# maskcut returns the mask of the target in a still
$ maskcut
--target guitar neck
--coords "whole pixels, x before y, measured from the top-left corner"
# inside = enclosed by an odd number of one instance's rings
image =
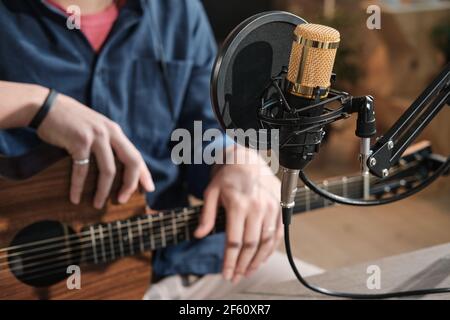
[[[355,176],[353,177],[344,177],[337,179],[323,181],[319,186],[323,189],[327,190],[337,195],[352,198],[362,198],[363,194],[363,181],[361,176]],[[336,204],[328,200],[311,191],[310,189],[305,186],[298,189],[295,201],[294,213],[302,213],[311,211],[317,209],[333,206]]]
[[[88,226],[81,233],[86,236],[79,240],[89,244],[83,251],[83,261],[96,264],[103,263],[144,252],[163,248],[194,239],[194,232],[198,224],[202,206],[198,206],[161,212],[155,215],[143,215],[134,217],[127,220]],[[339,195],[358,198],[362,196],[362,177],[350,177],[337,180],[323,181],[321,187]],[[317,195],[304,186],[297,191],[295,213],[301,213],[334,205],[335,204]],[[225,231],[225,212],[222,207],[218,212],[215,226],[211,234]]]
[[[86,248],[83,253],[83,261],[96,264],[103,263],[144,252],[160,249],[194,239],[193,233],[197,227],[202,208],[201,206],[186,208],[160,212],[154,215],[147,214],[133,217],[127,220],[89,226],[82,230],[82,234],[86,235],[81,241],[86,242],[90,242],[91,245]],[[218,213],[215,226],[212,233],[223,232],[225,229],[225,212],[221,208]]]

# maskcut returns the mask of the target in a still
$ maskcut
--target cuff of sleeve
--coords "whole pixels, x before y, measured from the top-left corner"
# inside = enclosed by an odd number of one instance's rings
[[[211,176],[211,172],[214,164],[207,164],[204,159],[201,164],[192,164],[188,171],[188,183],[190,187],[189,192],[194,196],[199,199],[203,199],[203,194],[210,180]],[[203,152],[207,148],[217,150],[224,150],[229,147],[235,144],[233,140],[225,134],[220,135],[222,136],[216,138],[210,142],[204,142],[203,147],[196,152]]]

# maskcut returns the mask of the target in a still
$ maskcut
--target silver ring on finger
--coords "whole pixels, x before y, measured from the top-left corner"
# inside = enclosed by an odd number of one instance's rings
[[[74,165],[83,166],[88,165],[90,163],[90,159],[88,158],[85,159],[77,160],[74,159],[73,162]]]

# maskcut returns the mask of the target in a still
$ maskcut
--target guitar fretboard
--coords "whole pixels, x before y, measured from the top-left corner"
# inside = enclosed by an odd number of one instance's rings
[[[361,176],[356,176],[354,177],[341,177],[343,178],[328,181],[328,180],[323,181],[320,187],[337,195],[352,198],[361,198],[363,195],[363,181]],[[302,187],[297,192],[294,211],[296,213],[301,213],[310,211],[335,205],[335,203],[328,200],[311,191],[306,187]]]
[[[193,234],[198,224],[199,219],[202,207],[197,207],[185,208],[177,210],[165,211],[155,215],[143,215],[134,217],[127,220],[89,226],[81,232],[86,235],[82,241],[90,243],[83,252],[83,261],[97,264],[112,261],[123,257],[135,255],[135,254],[167,247],[191,240],[194,238]],[[223,232],[225,227],[225,215],[224,210],[219,210],[216,221],[215,227],[212,233]]]
[[[83,252],[83,261],[96,264],[103,263],[144,252],[163,248],[194,239],[193,234],[198,224],[202,208],[200,206],[160,212],[155,215],[143,215],[134,217],[127,220],[88,226],[83,231],[84,236],[81,241],[85,244]],[[362,178],[358,176],[349,178],[342,178],[338,180],[324,181],[321,187],[339,195],[358,198],[362,196]],[[294,213],[301,213],[334,205],[335,204],[319,196],[305,187],[300,187],[297,193]],[[219,209],[214,229],[211,234],[225,231],[225,209]]]

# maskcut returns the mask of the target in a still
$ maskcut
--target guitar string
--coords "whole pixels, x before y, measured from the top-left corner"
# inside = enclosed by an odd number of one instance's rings
[[[148,226],[141,224],[141,232],[153,231],[157,231],[161,232],[162,229],[169,233],[174,229],[171,223],[169,228],[163,225],[159,226],[156,224],[153,226],[148,225]],[[91,236],[84,237],[80,239],[76,239],[77,241],[77,245],[81,245],[84,243],[89,243],[89,246],[91,246],[92,240],[92,233]],[[179,221],[181,222],[175,223],[175,228],[178,229],[179,227],[188,224],[184,221]],[[14,253],[5,257],[5,258],[9,258],[15,255],[25,254],[29,254],[30,250],[20,253]],[[103,238],[108,238],[115,234],[110,234],[106,228],[104,233],[103,231]],[[136,229],[136,224],[127,226],[129,232],[131,227],[132,236]],[[49,246],[42,248],[36,248],[32,251],[43,251],[51,248]],[[100,231],[94,231],[94,236],[97,240],[97,233],[100,237]],[[163,237],[154,237],[155,241],[159,241]],[[58,246],[67,247],[67,242],[61,244]],[[29,258],[36,259],[37,257],[36,255]],[[193,221],[190,218],[187,222],[190,223]],[[139,224],[137,227],[138,234],[139,232]],[[2,263],[0,265],[4,265],[9,263]],[[122,233],[124,229],[121,228]],[[330,202],[329,205],[333,205]],[[195,219],[193,222],[197,222]],[[101,240],[98,238],[99,242]]]
[[[24,281],[29,281],[38,278],[40,278],[53,275],[57,273],[61,273],[62,269],[62,268],[66,268],[70,264],[66,262],[65,263],[53,264],[52,263],[48,264],[45,268],[40,268],[39,272],[36,274],[37,270],[34,270],[28,273],[26,277],[22,277],[21,280]],[[87,256],[85,260],[78,263],[82,264],[86,263],[90,260],[88,259],[93,259],[93,255],[89,256]],[[103,262],[99,263],[103,265]],[[137,252],[136,255],[138,254]]]
[[[46,249],[54,248],[55,245],[72,240],[76,240],[81,237],[90,236],[92,231],[89,229],[80,233],[76,233],[69,235],[56,237],[34,242],[32,245],[28,244],[14,246],[7,248],[1,250],[5,252],[13,250],[17,250],[21,248],[33,246],[37,246],[36,242],[37,243],[42,244],[53,242],[57,244],[53,245],[47,245],[47,246],[30,249],[25,252],[32,252],[41,250]],[[160,223],[165,225],[169,221],[173,220],[172,213],[170,216],[172,217],[164,217],[164,219],[155,219],[156,216],[154,216],[150,215],[138,216],[140,219],[130,223],[130,226],[134,227],[140,224],[144,223],[148,225],[154,224],[157,225]],[[175,213],[175,220],[180,220],[180,217],[184,216],[186,220],[187,219],[195,218],[201,212],[196,209],[191,209],[189,212],[185,210],[183,215]],[[120,220],[109,223],[106,223],[106,225],[110,224],[113,228],[118,228],[113,226],[112,225],[119,222],[123,225],[119,228],[121,229],[128,228],[128,224],[127,222],[136,217],[131,217],[130,219]],[[9,254],[9,256],[14,255],[19,255],[24,253],[25,251],[20,252],[16,252],[13,254]],[[96,225],[92,225],[92,227],[97,228],[100,224]],[[177,223],[183,223],[183,221]],[[93,231],[97,232],[96,230]]]
[[[175,235],[171,235],[173,236],[171,238],[169,233],[169,238],[165,240],[168,241],[172,240],[170,239],[175,239]],[[95,257],[95,255],[93,254],[89,257],[87,257],[85,261],[91,259]],[[51,267],[53,269],[59,267],[59,266],[55,266],[54,264],[50,264],[50,269]],[[40,277],[44,276],[41,274],[34,277],[30,277],[33,278]],[[65,263],[60,266],[63,266],[67,265],[67,263]],[[111,254],[112,251],[110,249],[109,253]],[[35,270],[32,273],[38,272]],[[96,245],[96,248],[98,248],[98,245]],[[80,256],[80,258],[83,258],[83,256]],[[59,271],[56,271],[52,273],[55,273]],[[52,263],[54,260],[55,259],[52,259]],[[45,269],[49,269],[49,268],[45,268]],[[222,217],[225,218],[225,216]],[[24,279],[25,281],[27,280],[25,279]],[[131,248],[130,251],[131,253]],[[149,241],[151,241],[150,239]],[[42,270],[44,271],[46,270]],[[139,234],[138,235],[139,237]],[[148,246],[148,243],[147,244]]]
[[[65,251],[57,250],[60,248],[67,248],[67,241],[62,241],[54,245],[35,248],[21,252],[15,252],[7,255],[7,259],[22,255],[28,255],[33,252],[46,251],[52,249],[60,253]],[[162,228],[166,232],[172,232],[174,222],[166,226],[156,224],[152,226],[144,220],[145,225],[141,225],[141,232],[156,231],[161,232]],[[94,235],[90,232],[81,238],[78,237],[74,239],[78,245],[88,244],[87,247],[92,246],[92,237],[94,237],[100,241],[100,231],[96,229],[93,231]],[[131,230],[132,234],[136,231],[139,232],[139,223],[133,224],[128,225],[124,224],[121,228],[120,232]],[[188,223],[197,222],[196,218],[193,222],[192,216],[184,219],[188,219],[188,221],[181,219],[175,219],[183,221],[176,221],[175,225],[177,230],[180,226],[182,227]],[[33,260],[50,255],[55,255],[51,252],[49,253],[45,253],[23,258],[21,261]],[[115,227],[115,232],[110,233],[108,228],[104,228],[104,233],[102,229],[103,238],[108,238],[115,235],[118,235],[119,230]],[[163,237],[152,237],[158,242]],[[8,262],[2,262],[0,266],[8,265]]]
[[[61,236],[37,241],[28,243],[23,245],[12,246],[7,248],[0,249],[0,253],[18,249],[31,246],[36,246],[39,244],[55,242],[61,242],[79,238],[81,236],[87,235],[88,237],[91,233],[90,229],[82,232],[66,236]],[[151,214],[148,216],[152,217],[152,223],[166,222],[173,219],[173,215],[172,211],[163,211],[158,214],[153,215]],[[185,215],[189,216],[194,215],[200,213],[201,206],[197,206],[187,210],[181,211],[177,214],[175,213],[177,217]],[[322,201],[327,202],[327,200],[322,198],[321,197],[310,192],[309,189],[303,188],[301,190],[306,190],[310,193],[309,200],[312,201]],[[308,196],[300,194],[302,192],[298,191],[300,195],[296,196],[295,201],[298,202],[302,202],[308,198]],[[349,193],[354,191],[355,186],[351,186],[347,189]],[[141,222],[137,221],[133,221],[131,225],[135,226]],[[336,187],[330,184],[326,187],[330,189]],[[37,250],[43,250],[50,247],[45,247],[43,248],[34,248]],[[361,181],[354,181],[349,184],[353,184]],[[144,222],[146,222],[147,218],[143,218]],[[20,252],[16,254],[23,254],[23,252]],[[125,223],[126,219],[121,222]]]
[[[53,257],[47,260],[53,262],[53,264],[55,260],[65,260],[70,258],[74,259],[73,254],[74,252],[79,251],[85,248],[89,248],[93,247],[92,237],[84,240],[77,240],[77,247],[70,248],[66,248],[63,252],[70,251],[68,255],[63,256],[59,256],[58,258]],[[178,226],[183,225],[189,228],[198,221],[192,219],[187,223],[183,221],[172,228],[172,223],[170,226],[171,228],[167,228],[167,226],[160,225],[160,226],[141,226],[141,232],[147,231],[151,229],[150,231],[155,231],[155,227],[159,227],[159,233],[163,228],[165,232],[167,232],[170,237],[171,233],[173,240],[175,236],[173,233],[174,229],[178,230]],[[116,246],[121,243],[120,238],[119,234],[115,233],[110,233],[105,231],[102,238],[105,245],[105,237],[106,239],[106,245],[111,245],[108,242],[108,238],[119,238],[112,241]],[[139,233],[139,225],[137,231],[133,225],[133,228],[124,231],[131,231],[131,238],[135,238],[136,234],[133,232],[137,232],[137,236],[142,239],[141,235],[143,235]],[[37,265],[45,264],[47,262],[40,261],[42,262],[36,262],[20,266],[20,269]],[[100,254],[97,256],[113,255],[110,253],[118,251],[113,249],[108,251],[108,253]],[[158,237],[153,237],[153,242],[161,241],[163,237],[156,234]],[[97,232],[100,236],[100,231],[94,231],[94,237],[101,243],[100,237],[97,239]],[[40,256],[33,256],[28,258],[31,260],[36,260]],[[54,256],[55,254],[53,251],[46,256]],[[225,216],[220,215],[217,221],[218,224],[221,216],[224,220]],[[100,245],[95,244],[96,251]],[[1,265],[10,264],[8,263],[4,263]],[[67,247],[67,244],[64,244],[64,247]],[[58,253],[61,253],[61,250],[58,250]],[[147,242],[144,246],[149,244]],[[82,257],[81,255],[76,258]],[[167,237],[165,237],[165,238],[167,242]],[[135,244],[133,243],[133,249]],[[45,250],[42,249],[38,251]],[[124,242],[122,239],[122,243]]]
[[[67,265],[67,263],[63,263],[59,265],[56,265],[50,264],[49,267],[42,271],[47,271],[48,269],[48,272],[38,274],[33,276],[29,276],[25,278],[22,278],[23,281],[29,281],[38,278],[40,278],[53,275],[61,272],[60,268],[68,266]],[[93,259],[93,254],[92,256],[90,256],[86,259]],[[86,262],[85,260],[84,262],[80,262],[82,263]],[[55,270],[55,269],[59,269],[60,270]],[[31,274],[34,273],[36,272],[32,272]]]
[[[87,259],[95,259],[94,248],[91,242],[90,244],[85,244],[82,246],[78,246],[67,255],[57,256],[42,261],[38,263],[31,263],[20,266],[20,270],[21,269],[37,265],[44,265],[47,263],[52,262],[63,259],[67,260],[72,259],[72,260]],[[132,249],[134,250],[139,243],[133,242],[131,247],[131,243],[124,243],[124,241],[121,242],[119,237],[114,237],[113,245],[104,251],[106,256],[116,256],[122,256],[122,252],[126,253],[127,252],[131,253]],[[142,238],[143,246],[150,246],[150,249],[155,250],[163,245],[163,238],[168,242],[175,239],[175,235],[171,232],[165,237],[153,238],[153,241],[150,237]],[[97,256],[99,261],[102,260],[103,255],[100,249],[100,243],[95,244],[95,253],[100,252]],[[87,248],[91,248],[93,252],[86,252],[92,254],[89,256],[83,256],[83,251],[79,251]],[[119,254],[117,249],[120,243],[122,243],[123,250]],[[191,228],[195,225],[195,221],[190,221],[192,222],[187,226]],[[133,238],[138,238],[139,234],[133,232]],[[217,223],[224,223],[226,219],[222,218]],[[15,271],[16,269],[12,268],[8,270],[12,270]],[[73,255],[76,251],[77,255]],[[109,240],[105,239],[107,241]]]
[[[81,254],[73,258],[72,255],[67,255],[63,257],[59,257],[56,259],[48,259],[45,263],[41,263],[42,267],[33,269],[29,272],[26,271],[27,277],[22,277],[21,280],[26,281],[41,277],[48,275],[48,273],[42,274],[43,271],[52,270],[58,268],[66,267],[70,264],[66,261],[56,264],[53,262],[56,260],[67,260],[71,259],[73,260],[80,259],[79,263],[81,264],[89,262],[89,260],[94,260],[96,255],[93,250],[91,255],[85,256]],[[175,235],[173,234],[166,239],[167,242],[175,240]],[[150,245],[150,247],[152,243],[150,239],[146,239],[145,245]],[[105,255],[112,255],[111,253],[116,251],[110,249]],[[14,268],[5,270],[1,270],[0,274],[10,270],[15,271]],[[26,266],[20,266],[18,269],[22,270]],[[59,273],[60,271],[55,271],[49,274]],[[106,263],[109,261],[101,262],[96,264]],[[30,275],[36,274],[34,273],[38,273],[37,275],[30,277]],[[130,245],[128,251],[131,252],[131,247]],[[223,223],[226,221],[217,221]],[[136,255],[140,252],[135,252]],[[90,245],[86,247],[91,247]],[[95,246],[98,247],[98,245]]]
[[[75,238],[84,235],[81,233],[72,235],[56,237],[32,242],[22,245],[4,248],[0,249],[0,253],[18,249],[30,246],[36,246],[37,244],[46,243],[56,242],[62,240],[70,240],[70,238]],[[352,187],[348,188],[348,184],[349,185],[362,182],[362,176],[358,175],[359,176],[353,176],[330,180],[327,187],[331,190],[331,188],[338,186],[342,186],[346,185],[349,192]],[[302,187],[298,192],[295,198],[295,202],[301,202],[309,197],[311,200],[316,201],[311,197],[319,198],[321,201],[320,196],[313,193],[306,187]],[[167,216],[175,211],[169,211],[167,210],[159,212],[159,216],[155,215],[151,215],[154,223],[162,222],[166,219],[170,220],[172,217]],[[187,214],[194,214],[198,213],[197,210],[201,209],[201,205],[197,207],[185,208],[184,211],[188,210],[191,211]],[[404,169],[410,168],[413,166],[410,162],[409,164],[403,166]],[[375,177],[371,177],[370,180],[375,180],[375,182],[381,180]],[[400,169],[396,169],[392,170],[394,174]],[[91,231],[84,231],[85,234],[87,234]],[[303,196],[301,191],[304,191],[305,196]],[[328,200],[323,199],[324,203]],[[153,217],[158,217],[156,219]],[[344,182],[344,178],[345,180],[345,185]],[[305,195],[308,194],[308,197]]]
[[[65,240],[64,236],[62,240],[53,245],[42,246],[35,248],[19,252],[15,252],[8,254],[0,258],[8,257],[8,258],[16,256],[29,254],[35,252],[43,251],[52,249],[56,249],[61,246],[66,246],[68,241],[70,243],[71,241],[81,243],[92,242],[92,231],[86,231],[78,234],[73,234],[71,239]],[[159,230],[169,230],[168,226],[169,227],[173,227],[173,223],[167,224],[151,222],[152,223],[147,222],[147,219],[143,219],[141,223],[142,231],[157,230],[159,227]],[[120,228],[120,230],[116,227],[112,225],[112,234],[116,234],[120,233],[126,235],[127,237],[128,233],[124,234],[124,231],[127,232],[131,229],[132,230],[139,230],[139,222],[134,223],[134,222],[128,225],[125,221]],[[184,220],[182,221],[177,221],[176,224],[177,227],[182,226],[186,223],[194,221],[198,217],[194,214],[193,214],[183,219],[180,219],[181,215],[175,220]],[[104,227],[102,231],[104,235],[110,235],[109,231],[107,227]],[[100,232],[98,228],[93,230],[93,231],[96,240]],[[170,221],[170,219],[159,221],[162,222],[166,222]],[[0,266],[2,265],[0,262]],[[113,228],[115,231],[114,233]]]
[[[13,246],[6,248],[0,249],[0,253],[11,250],[15,250],[21,248],[32,246],[36,246],[36,245],[54,241],[59,241],[67,239],[74,238],[78,236],[91,233],[87,230],[80,233],[70,235],[66,236],[60,236],[46,239],[32,242],[22,245]],[[151,217],[153,223],[155,223],[167,221],[171,219],[168,215],[172,216],[172,211],[162,211],[152,214],[144,214],[136,216],[130,217],[129,219],[117,220],[123,223],[131,219],[142,216],[144,220],[147,220],[147,215]],[[200,206],[196,207],[192,207],[181,211],[175,214],[180,215],[186,211],[188,215],[198,213]],[[113,221],[111,223],[115,223],[118,221]]]
[[[167,239],[167,237],[159,236],[162,232],[163,228],[167,235],[174,234],[174,230],[177,230],[177,234],[186,233],[182,231],[178,232],[181,228],[190,228],[197,223],[196,219],[192,219],[182,224],[178,224],[174,229],[172,226],[157,226],[159,225],[144,227],[143,225],[139,231],[139,225],[136,229],[134,227],[121,230],[119,235],[119,231],[115,232],[103,232],[103,236],[100,238],[100,232],[96,231],[94,232],[95,240],[101,242],[95,246],[101,246],[102,238],[105,245],[110,246],[112,237],[114,245],[118,246],[120,243],[124,243],[130,240],[126,239],[121,241],[119,237],[126,238],[139,238],[144,239],[144,232],[153,231],[150,235],[146,235],[155,242],[162,241],[163,238]],[[67,249],[55,249],[51,252],[31,256],[19,259],[21,262],[38,259],[43,257],[52,256],[70,251],[74,252],[84,248],[92,247],[93,242],[91,237],[87,236],[73,241],[76,246],[71,246],[66,243],[59,247]],[[222,215],[217,218],[216,223],[221,223]],[[9,262],[0,263],[0,267],[9,264]],[[8,256],[8,259],[18,255],[13,254]],[[27,252],[21,254],[23,255],[30,254]],[[132,237],[128,237],[130,232],[131,232]],[[124,230],[126,232],[125,237],[123,232]],[[37,251],[45,251],[44,249]],[[129,247],[129,244],[125,245]],[[32,266],[28,264],[27,266]]]
[[[331,188],[332,186],[332,181],[330,181],[329,185],[326,187]],[[304,190],[308,191],[310,190],[306,188],[302,188],[302,190]],[[169,234],[169,239],[166,239],[166,241],[170,241],[171,237],[170,239],[170,235]],[[92,256],[90,257],[86,258],[89,259],[93,258],[93,256]],[[297,200],[300,197],[296,197],[296,202]],[[328,204],[332,205],[333,203],[331,202]],[[173,239],[175,239],[175,235],[174,234]],[[39,277],[42,277],[42,275],[39,275]],[[324,202],[324,206],[325,204],[327,202]],[[169,219],[170,221],[170,217],[168,217]],[[140,236],[139,233],[138,236]],[[350,179],[349,177],[348,179]],[[312,200],[311,198],[310,200]],[[125,219],[124,221],[126,221]],[[173,212],[172,213],[173,215]],[[161,216],[161,213],[160,214]],[[133,234],[132,235],[133,237]],[[131,252],[131,249],[130,250]]]
[[[33,246],[38,244],[50,242],[54,240],[64,240],[68,238],[65,236],[61,236],[32,242],[22,245],[5,248],[0,249],[0,253],[5,251],[12,250],[29,246]],[[165,219],[169,220],[172,218],[171,216],[174,210],[164,210],[160,212],[155,214],[149,214],[152,218],[154,223],[161,222],[165,220]],[[313,197],[315,197],[315,199],[322,200],[320,196],[313,193],[306,188],[302,187],[302,189],[298,191],[298,195],[297,195],[295,200],[300,202],[308,198],[308,196],[303,196],[301,191],[306,191],[305,194],[308,193]],[[361,177],[357,176],[358,177],[348,178],[351,190],[353,190],[353,186],[351,184],[359,183]],[[195,207],[187,208],[183,210],[189,210],[188,214],[194,214],[199,213],[195,210],[199,210],[203,207],[200,206]],[[338,186],[342,182],[338,182],[330,183],[328,187],[330,188]],[[73,237],[77,235],[87,234],[89,231],[82,232],[84,233],[73,235],[69,235],[69,237]],[[181,210],[178,214],[182,214]],[[194,210],[195,212],[191,212]],[[326,199],[323,200],[326,201]]]
[[[35,246],[39,244],[48,243],[64,240],[69,240],[72,238],[76,238],[83,235],[89,235],[91,231],[87,230],[80,233],[75,234],[66,236],[62,236],[46,239],[28,243],[23,245],[19,245],[6,248],[0,249],[0,253],[8,251],[31,246]],[[163,211],[158,214],[152,215],[150,214],[154,223],[163,222],[171,220],[173,215],[172,211]],[[199,213],[202,207],[198,206],[199,207],[193,207],[189,209],[184,209],[184,212],[174,213],[180,217],[182,213],[189,215],[194,215]],[[328,201],[319,196],[312,193],[308,191],[310,194],[309,199],[315,201]],[[308,198],[308,196],[298,195],[295,200],[297,202],[301,202]],[[348,190],[354,190],[352,186]],[[132,223],[135,224],[140,223],[137,221]],[[144,218],[145,221],[148,218]],[[123,220],[124,222],[128,220]],[[333,186],[330,187],[333,188]]]

